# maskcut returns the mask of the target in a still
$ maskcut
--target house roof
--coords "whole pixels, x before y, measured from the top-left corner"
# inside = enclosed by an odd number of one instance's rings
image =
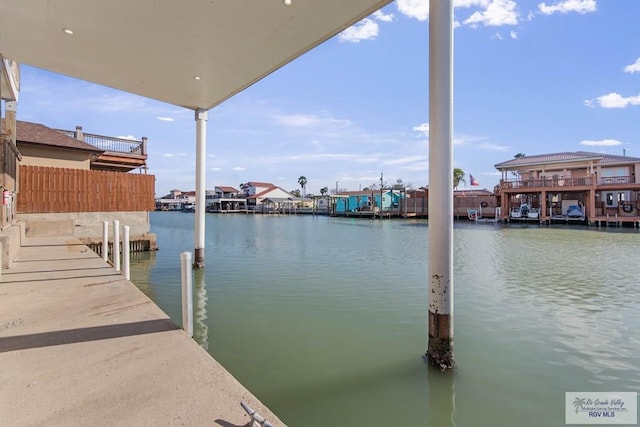
[[[223,192],[228,193],[238,192],[238,190],[233,187],[227,186],[216,186],[215,189]]]
[[[247,197],[247,199],[254,199],[263,198],[275,190],[280,190],[292,197],[294,197],[289,192],[285,190],[280,187],[273,186],[251,196]]]
[[[91,145],[65,135],[58,131],[38,123],[27,122],[18,120],[16,123],[16,135],[17,143],[25,143],[58,148],[78,150],[99,153],[104,152]],[[4,129],[4,118],[2,124]]]
[[[601,165],[631,163],[640,162],[639,158],[581,151],[575,152],[565,152],[527,156],[520,157],[496,164],[495,167],[500,170],[510,170],[532,166],[548,165],[557,163],[580,162],[591,160],[597,161]]]
[[[192,0],[188,2],[148,0],[69,0],[52,2],[40,0],[2,1],[0,8],[2,20],[0,27],[1,50],[5,58],[190,109],[210,109],[391,2],[391,0],[292,0],[291,6],[284,6],[282,0],[232,1]]]
[[[272,188],[276,187],[275,185],[271,183],[263,182],[249,181],[251,182],[247,182],[246,185],[250,185],[254,187],[261,187]]]

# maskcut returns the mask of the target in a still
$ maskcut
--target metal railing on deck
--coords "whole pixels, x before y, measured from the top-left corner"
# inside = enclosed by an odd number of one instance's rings
[[[146,155],[146,138],[142,138],[142,140],[134,140],[87,133],[83,133],[83,141],[101,150],[122,153],[142,155]],[[57,130],[60,132],[70,137],[76,138],[76,131],[64,130]]]
[[[578,177],[576,178],[556,178],[534,179],[521,180],[505,181],[501,181],[501,188],[506,189],[528,189],[537,188],[560,187],[580,187],[591,186],[593,182],[593,177]]]

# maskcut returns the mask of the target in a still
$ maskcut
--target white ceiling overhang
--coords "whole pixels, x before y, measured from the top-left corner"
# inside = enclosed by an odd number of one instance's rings
[[[279,0],[0,0],[0,54],[15,61],[183,107],[208,110],[389,3],[392,0],[293,0],[289,7]],[[65,29],[73,31],[72,35],[66,34]]]

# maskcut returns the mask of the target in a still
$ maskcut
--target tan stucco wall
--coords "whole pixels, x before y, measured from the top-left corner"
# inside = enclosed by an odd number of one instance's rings
[[[69,235],[79,238],[94,238],[101,239],[104,221],[109,222],[109,237],[113,236],[113,220],[118,220],[121,227],[130,226],[130,237],[139,236],[149,234],[150,230],[149,216],[148,212],[100,212],[84,213],[53,213],[31,214],[18,214],[17,219],[25,224],[25,236],[30,237],[37,237]]]
[[[18,144],[18,148],[22,156],[21,165],[32,166],[42,166],[90,170],[90,153],[78,151],[51,149],[49,148]]]
[[[1,244],[0,252],[2,260],[0,266],[0,268],[5,269],[9,268],[15,257],[19,248],[20,248],[24,230],[22,224],[14,224],[0,231],[0,246]]]

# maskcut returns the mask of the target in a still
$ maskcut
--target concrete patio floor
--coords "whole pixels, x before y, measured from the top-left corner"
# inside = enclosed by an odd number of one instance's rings
[[[3,271],[0,283],[0,425],[14,426],[55,425],[154,426],[172,425],[237,427],[251,425],[251,419],[239,404],[243,401],[274,426],[284,426],[279,419],[193,340],[173,323],[153,302],[104,261],[75,238],[27,238],[10,269]]]

